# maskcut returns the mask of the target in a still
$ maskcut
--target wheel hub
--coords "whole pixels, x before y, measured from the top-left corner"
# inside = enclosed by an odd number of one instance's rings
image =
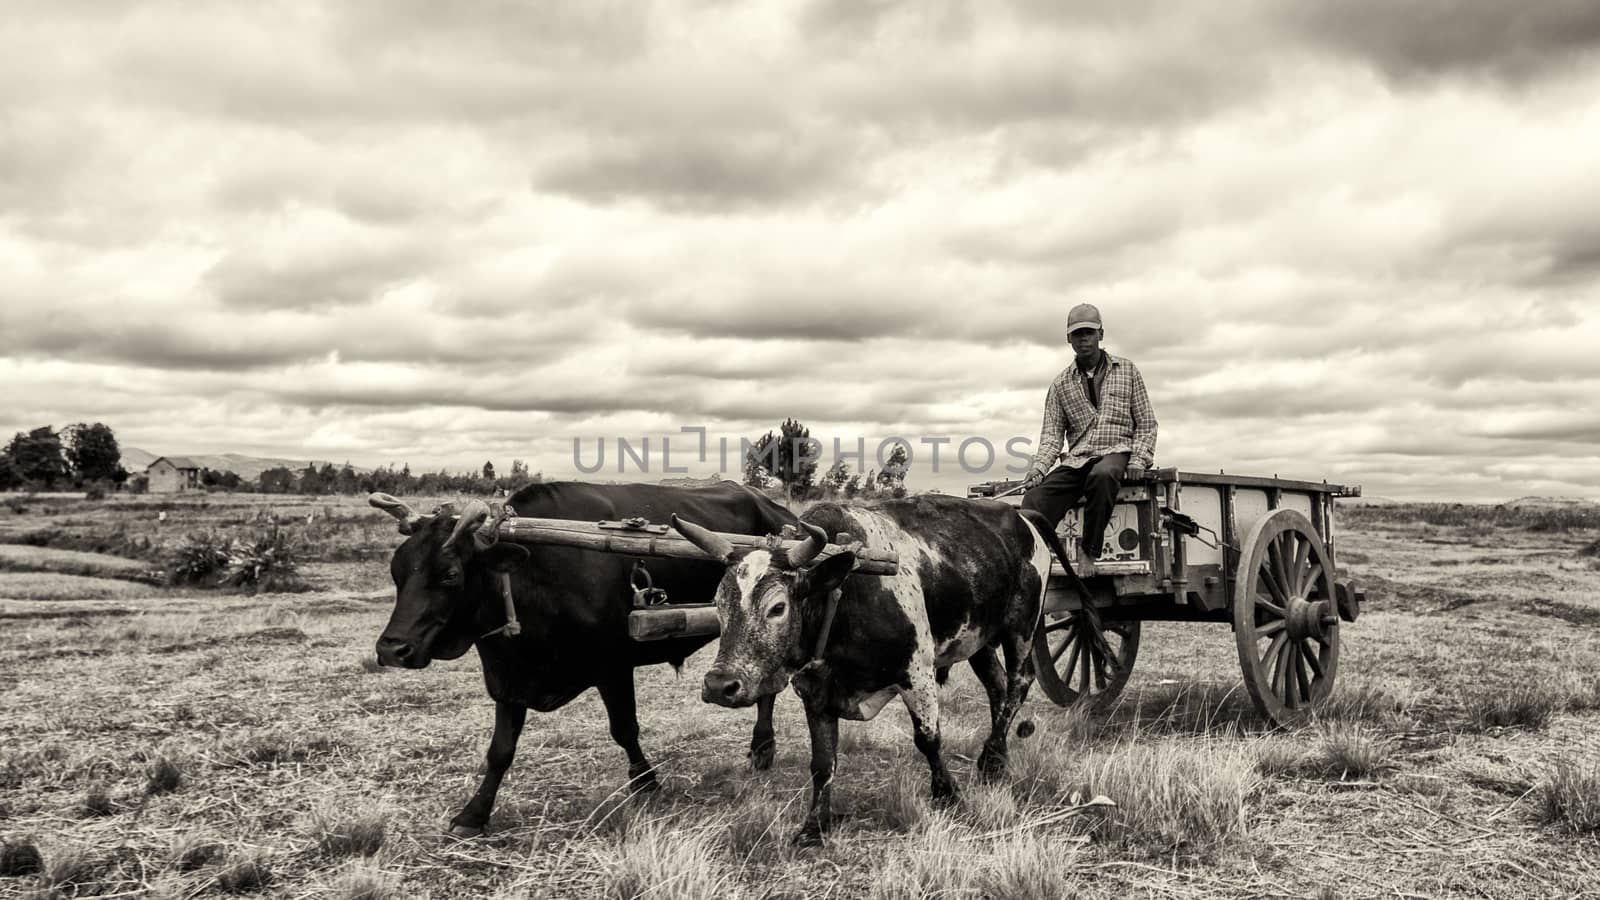
[[[1287,629],[1290,638],[1297,641],[1309,638],[1323,641],[1331,627],[1338,621],[1326,600],[1309,601],[1301,598],[1291,598],[1286,611]]]

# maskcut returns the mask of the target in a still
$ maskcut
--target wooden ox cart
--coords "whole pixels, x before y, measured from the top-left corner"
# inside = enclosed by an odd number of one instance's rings
[[[1233,628],[1246,687],[1261,715],[1277,725],[1301,721],[1330,693],[1337,672],[1341,621],[1354,622],[1364,595],[1338,574],[1334,550],[1333,497],[1359,495],[1359,488],[1274,478],[1186,473],[1168,467],[1122,486],[1099,561],[1075,556],[1070,562],[1091,593],[1086,606],[1059,569],[1048,587],[1042,628],[1034,644],[1038,685],[1058,705],[1084,704],[1097,711],[1108,710],[1126,683],[1136,662],[1142,621],[1228,622]],[[500,524],[499,538],[523,543],[564,545],[642,557],[708,558],[704,552],[664,524],[635,520],[597,522],[509,517]],[[719,626],[714,603],[675,603],[655,590],[643,565],[634,569],[634,609],[629,618],[629,634],[638,641],[718,632]],[[897,557],[890,548],[870,548],[841,535],[818,555],[819,560],[849,548],[857,553],[856,574],[894,574]],[[785,552],[799,541],[791,534],[767,537],[723,534],[735,547]],[[975,485],[968,495],[1020,504],[1020,491],[1013,482]],[[1078,554],[1079,508],[1065,517],[1059,531],[1068,553]]]
[[[1144,621],[1226,622],[1232,627],[1246,689],[1258,710],[1270,723],[1287,724],[1304,720],[1331,691],[1337,674],[1342,621],[1355,622],[1365,595],[1339,574],[1335,551],[1333,498],[1361,495],[1359,487],[1249,476],[1191,473],[1164,467],[1121,487],[1099,560],[1085,559],[1079,547],[1082,508],[1069,511],[1058,532],[1092,598],[1086,607],[1061,573],[1050,580],[1042,629],[1034,644],[1038,685],[1052,701],[1063,705],[1083,703],[1101,712],[1112,705],[1133,671]],[[968,495],[1021,504],[1021,488],[1009,483],[974,485]]]

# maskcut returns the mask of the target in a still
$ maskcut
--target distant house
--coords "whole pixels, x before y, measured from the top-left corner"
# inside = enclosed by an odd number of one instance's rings
[[[152,493],[175,493],[202,490],[200,479],[201,466],[193,460],[183,457],[158,457],[145,470],[148,480],[148,491]]]

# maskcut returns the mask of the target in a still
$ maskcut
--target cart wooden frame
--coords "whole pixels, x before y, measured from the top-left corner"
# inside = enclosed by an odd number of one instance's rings
[[[1100,560],[1085,559],[1078,541],[1079,510],[1070,511],[1059,532],[1073,568],[1090,592],[1087,606],[1061,572],[1050,579],[1041,631],[1035,638],[1036,677],[1041,690],[1058,705],[1082,704],[1099,713],[1112,708],[1133,670],[1143,621],[1227,622],[1232,627],[1246,690],[1262,716],[1275,725],[1305,721],[1331,692],[1337,674],[1342,622],[1355,622],[1365,595],[1337,570],[1334,499],[1360,495],[1360,487],[1276,478],[1188,472],[1163,467],[1122,486]],[[1013,483],[974,485],[968,495],[1020,504],[1020,489]]]

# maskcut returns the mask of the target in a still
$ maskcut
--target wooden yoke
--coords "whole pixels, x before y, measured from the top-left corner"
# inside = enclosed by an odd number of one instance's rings
[[[564,519],[524,517],[508,517],[499,524],[499,538],[519,543],[567,546],[627,555],[712,560],[711,556],[666,526],[636,522],[590,522]],[[853,574],[894,575],[898,570],[898,558],[895,551],[863,548],[852,540],[848,545],[829,544],[811,561],[812,565],[840,552],[853,551],[857,554]],[[762,549],[785,554],[803,541],[794,538],[723,533],[722,537],[741,551]]]

